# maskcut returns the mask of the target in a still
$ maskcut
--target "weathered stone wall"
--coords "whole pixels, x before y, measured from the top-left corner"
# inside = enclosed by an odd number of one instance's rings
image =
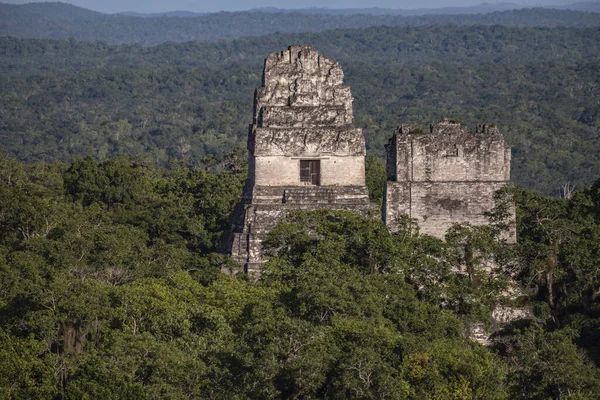
[[[507,185],[510,178],[510,147],[506,144],[502,136],[495,127],[478,126],[474,132],[469,132],[459,124],[445,120],[438,124],[431,126],[426,134],[420,128],[401,126],[389,142],[387,167],[388,181],[386,185],[383,218],[386,224],[394,231],[397,227],[397,220],[400,215],[408,215],[418,221],[421,233],[443,238],[447,229],[454,223],[487,224],[484,213],[494,207],[493,196],[494,192]],[[509,233],[508,240],[515,241],[514,231]]]
[[[261,156],[282,155],[291,157],[308,156],[318,154],[351,155],[365,155],[365,144],[361,129],[350,126],[339,126],[334,125],[326,127],[318,126],[310,128],[305,127],[293,128],[288,127],[276,128],[256,128],[251,131],[252,151],[255,156]]]
[[[396,149],[391,156],[396,178],[391,180],[404,180],[418,182],[480,181],[510,181],[510,149],[506,144],[503,137],[495,127],[480,126],[481,132],[471,133],[459,124],[452,123],[446,120],[430,128],[430,133],[424,134],[420,129],[411,127],[400,127],[394,139],[394,145]]]
[[[411,182],[399,182],[388,180],[385,185],[383,204],[383,209],[382,218],[384,223],[390,231],[395,232],[398,228],[398,219],[404,215],[411,216]]]
[[[361,155],[357,156],[335,156],[325,157],[321,156],[305,157],[301,159],[320,160],[321,168],[321,186],[344,186],[348,185],[353,186],[365,186],[365,181],[364,156]],[[300,157],[272,156],[256,157],[256,177],[255,185],[260,186],[283,186],[304,185],[300,180]]]
[[[443,238],[446,231],[454,223],[469,223],[475,225],[483,225],[488,222],[483,213],[494,207],[493,194],[507,184],[503,182],[387,182],[386,189],[386,206],[384,218],[386,224],[392,231],[397,229],[396,219],[401,215],[408,215],[418,221],[421,233]]]

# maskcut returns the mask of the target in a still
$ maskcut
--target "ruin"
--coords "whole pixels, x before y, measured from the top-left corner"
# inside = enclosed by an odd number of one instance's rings
[[[400,126],[386,145],[387,157],[386,171],[387,175],[382,214],[383,220],[390,230],[397,230],[400,216],[406,215],[418,222],[419,232],[443,239],[453,223],[468,223],[472,225],[484,225],[488,223],[485,213],[494,207],[494,193],[509,184],[510,172],[511,150],[498,129],[494,126],[478,125],[472,133],[456,121],[445,119],[424,132],[421,128],[413,126]],[[465,322],[467,337],[487,346],[490,334],[514,320],[534,317],[526,308],[504,306],[498,303],[492,312],[492,327],[479,322]],[[510,227],[503,238],[507,243],[516,243],[515,217],[513,208]],[[516,285],[503,294],[514,300],[520,293]],[[481,265],[488,273],[492,273],[492,264]]]
[[[340,66],[334,59],[323,57],[312,46],[291,46],[286,50],[270,54],[265,60],[262,84],[255,92],[253,120],[248,133],[249,173],[241,201],[234,210],[230,230],[224,237],[222,251],[231,255],[245,273],[258,274],[264,259],[262,243],[271,229],[291,212],[324,208],[355,211],[364,215],[374,214],[376,206],[370,203],[365,182],[365,142],[362,130],[354,126],[351,90],[343,83],[344,75]],[[472,132],[455,122],[446,119],[435,125],[431,125],[427,133],[414,126],[400,126],[387,145],[387,178],[382,214],[383,221],[392,231],[397,230],[399,216],[406,215],[418,221],[420,232],[443,239],[447,229],[454,223],[487,224],[484,213],[494,207],[493,193],[509,183],[511,150],[498,130],[492,126],[480,125]],[[510,242],[516,241],[513,229],[506,239]]]
[[[431,125],[427,134],[420,128],[409,126],[400,126],[389,141],[387,147],[387,180],[383,208],[383,220],[392,231],[397,229],[398,216],[406,215],[418,221],[420,232],[443,239],[448,228],[454,223],[469,223],[475,225],[482,225],[487,223],[484,213],[494,207],[493,193],[509,184],[511,151],[498,129],[494,126],[478,125],[473,133],[458,123],[446,119],[435,125]],[[506,240],[510,242],[516,242],[515,232],[511,229]]]
[[[270,230],[291,211],[324,208],[355,211],[364,214],[375,211],[376,206],[370,203],[365,182],[365,141],[361,129],[354,126],[351,89],[343,83],[343,70],[334,59],[323,57],[312,46],[290,46],[287,50],[270,54],[265,60],[262,87],[256,88],[253,121],[248,133],[249,173],[241,201],[234,211],[231,229],[224,241],[224,250],[238,262],[246,273],[259,273],[263,261],[262,242]]]

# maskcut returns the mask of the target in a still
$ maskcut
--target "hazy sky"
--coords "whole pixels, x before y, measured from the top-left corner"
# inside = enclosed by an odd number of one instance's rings
[[[281,8],[299,8],[316,7],[339,8],[359,8],[372,7],[405,9],[476,5],[485,2],[485,0],[456,0],[452,1],[434,0],[308,0],[291,1],[287,0],[172,0],[168,1],[162,0],[62,0],[62,1],[93,10],[112,13],[112,12],[131,11],[146,13],[180,10],[199,12],[206,12],[244,10],[254,8],[271,6]],[[512,2],[517,4],[530,6],[554,4],[569,4],[578,0],[508,0],[504,1],[492,0],[486,1],[490,3]],[[5,3],[20,4],[31,2],[26,0],[0,0]]]

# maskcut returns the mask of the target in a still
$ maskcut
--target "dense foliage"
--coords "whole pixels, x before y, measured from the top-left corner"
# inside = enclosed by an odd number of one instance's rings
[[[433,15],[411,16],[357,14],[342,15],[324,14],[250,12],[223,12],[188,18],[165,16],[150,18],[122,15],[107,15],[62,3],[36,3],[20,5],[0,4],[0,34],[26,38],[71,39],[106,42],[111,44],[134,43],[153,45],[169,42],[204,41],[291,32],[314,32],[342,28],[362,28],[374,26],[414,26],[444,24],[469,25],[480,24],[486,25],[595,27],[600,25],[600,15],[596,13],[586,13],[566,10],[532,9],[515,10],[485,14],[465,15]]]
[[[83,399],[88,398],[207,399],[425,399],[596,399],[600,390],[600,157],[600,47],[598,14],[535,9],[476,15],[423,16],[419,17],[282,13],[222,13],[190,18],[105,15],[58,3],[15,6],[0,4],[0,33],[19,37],[76,38],[137,45],[112,45],[64,40],[0,38],[0,143],[9,153],[0,157],[0,399]],[[364,129],[370,154],[365,167],[370,200],[381,205],[385,175],[382,147],[398,123],[428,124],[449,116],[467,124],[494,123],[513,145],[513,181],[563,197],[551,197],[515,186],[499,192],[487,226],[453,225],[444,241],[420,234],[416,222],[404,217],[393,234],[376,218],[325,210],[293,214],[276,226],[264,244],[270,258],[259,281],[223,274],[238,267],[227,257],[216,252],[246,177],[245,143],[254,87],[258,86],[264,57],[293,43],[308,43],[341,62],[355,97],[356,124]],[[531,310],[528,316],[497,331],[486,348],[466,338],[474,329],[493,326],[493,312]],[[518,245],[506,244],[507,215],[516,204]],[[149,48],[141,45],[300,31],[216,42],[168,43]]]
[[[317,34],[293,34],[241,39],[229,42],[171,44],[148,48],[64,41],[0,39],[0,144],[23,162],[63,160],[91,155],[99,159],[122,154],[146,155],[165,166],[171,159],[185,159],[197,167],[207,155],[223,156],[234,144],[244,144],[251,119],[253,89],[259,85],[263,59],[269,52],[285,48],[291,43],[312,43],[323,54],[339,59],[355,97],[356,123],[364,129],[370,154],[383,157],[383,145],[399,123],[417,123],[427,126],[447,116],[472,126],[478,123],[495,123],[513,146],[513,181],[552,194],[566,181],[580,187],[593,182],[600,172],[599,143],[600,90],[598,29],[553,29],[490,27],[440,27],[370,28],[366,30],[343,30]]]
[[[98,162],[88,158],[61,163],[24,165],[6,158],[0,159],[0,397],[15,399],[147,398],[152,399],[377,398],[500,399],[595,398],[600,388],[600,374],[583,349],[598,363],[597,340],[600,330],[597,268],[600,246],[600,183],[567,199],[555,199],[514,188],[500,196],[488,226],[456,225],[443,241],[419,234],[414,221],[402,220],[399,231],[391,235],[377,218],[365,218],[349,212],[317,211],[292,215],[270,233],[266,246],[271,258],[259,283],[219,273],[230,268],[228,259],[213,253],[246,176],[230,157],[214,164],[215,174],[177,164],[166,170],[140,160],[121,157]],[[522,321],[500,332],[487,349],[463,337],[467,324],[488,321],[491,309],[499,303],[509,305],[532,304],[540,324]],[[519,246],[507,246],[501,241],[506,201],[517,199]],[[522,299],[504,295],[511,276],[521,278]],[[568,241],[560,234],[571,229],[578,233]],[[546,260],[553,260],[551,281]],[[486,267],[491,259],[497,264],[493,271]]]

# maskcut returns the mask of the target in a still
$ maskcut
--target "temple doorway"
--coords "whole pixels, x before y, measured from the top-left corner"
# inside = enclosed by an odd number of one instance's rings
[[[320,185],[320,160],[300,160],[300,180],[302,184],[309,185]]]

